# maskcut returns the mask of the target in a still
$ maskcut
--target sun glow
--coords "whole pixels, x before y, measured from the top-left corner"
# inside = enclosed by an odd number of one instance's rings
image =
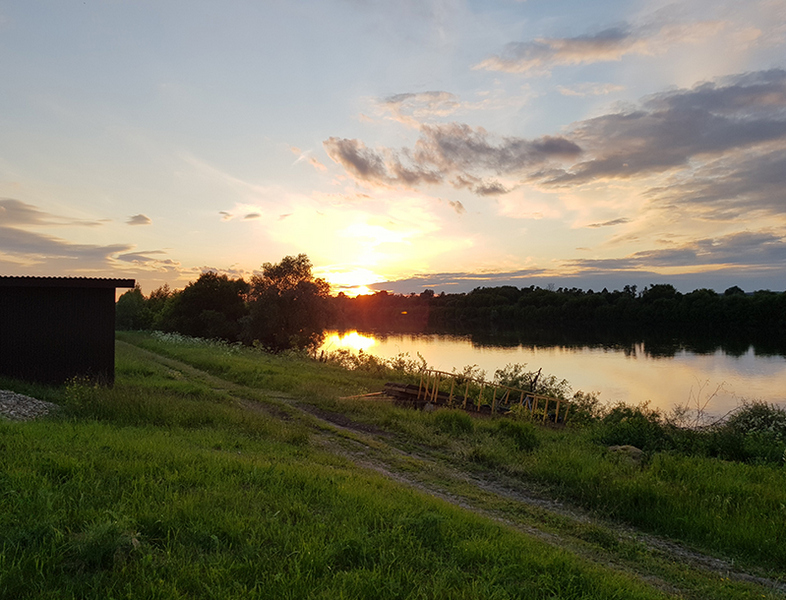
[[[328,351],[342,349],[346,349],[354,351],[366,351],[378,343],[372,336],[361,334],[356,331],[353,331],[342,334],[338,333],[332,333],[328,335],[322,347]]]
[[[344,270],[340,267],[322,267],[314,270],[316,275],[323,278],[330,284],[332,293],[337,294],[343,292],[346,296],[353,297],[360,295],[369,295],[375,293],[368,285],[386,280],[369,269],[358,269]]]

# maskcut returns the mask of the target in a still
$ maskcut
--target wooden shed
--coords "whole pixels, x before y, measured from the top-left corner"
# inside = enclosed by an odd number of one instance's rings
[[[133,288],[134,279],[81,278],[73,277],[24,277],[0,276],[0,375],[47,383],[62,383],[74,377],[86,377],[110,386],[114,380],[115,288]]]

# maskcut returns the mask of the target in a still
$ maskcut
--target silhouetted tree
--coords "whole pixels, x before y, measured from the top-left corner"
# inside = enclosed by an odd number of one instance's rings
[[[236,280],[231,279],[225,274],[206,272],[199,277],[196,282],[190,283],[180,292],[176,292],[168,297],[161,318],[161,327],[168,331],[175,331],[195,337],[218,338],[237,342],[241,329],[240,321],[247,313],[245,298],[250,286],[241,278]],[[164,296],[163,292],[157,296]]]
[[[131,330],[150,329],[153,319],[139,285],[137,283],[134,288],[121,295],[118,299],[115,312],[116,328],[122,330]]]
[[[324,339],[324,331],[328,321],[328,300],[330,288],[325,280],[313,276],[311,262],[304,253],[295,257],[286,255],[278,264],[264,263],[262,275],[252,276],[249,298],[249,316],[244,320],[243,341],[250,344],[255,342],[274,352],[290,349],[312,349],[318,347]]]

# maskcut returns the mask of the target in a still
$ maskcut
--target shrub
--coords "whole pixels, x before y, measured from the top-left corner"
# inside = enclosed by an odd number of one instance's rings
[[[646,403],[635,407],[631,407],[624,404],[619,404],[613,407],[599,422],[595,433],[596,440],[606,445],[631,445],[646,451],[656,451],[665,449],[669,445],[666,429],[659,411],[650,409]]]
[[[763,401],[743,401],[742,405],[726,420],[726,426],[735,432],[748,435],[753,433],[769,435],[778,441],[786,441],[786,409]]]
[[[599,399],[599,393],[595,392],[589,392],[577,391],[571,399],[569,413],[567,422],[574,426],[584,426],[599,420],[604,416],[605,410]]]

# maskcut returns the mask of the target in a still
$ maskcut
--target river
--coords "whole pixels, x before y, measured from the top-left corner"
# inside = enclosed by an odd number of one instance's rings
[[[645,342],[612,347],[596,345],[496,345],[486,339],[480,344],[470,336],[433,334],[384,334],[352,331],[342,332],[329,331],[322,349],[328,352],[342,348],[356,352],[362,351],[380,358],[390,358],[405,352],[415,359],[419,353],[430,367],[445,371],[461,370],[468,365],[476,365],[486,372],[486,378],[490,380],[496,370],[512,363],[527,364],[527,370],[543,369],[543,374],[551,374],[569,381],[573,391],[598,392],[602,401],[611,403],[622,402],[633,405],[649,402],[650,406],[668,412],[676,405],[688,405],[694,414],[697,408],[703,408],[710,416],[721,416],[738,406],[742,400],[761,400],[786,406],[786,357],[757,353],[752,345],[745,351],[730,354],[720,348],[705,353],[679,349],[667,355],[649,351]]]

